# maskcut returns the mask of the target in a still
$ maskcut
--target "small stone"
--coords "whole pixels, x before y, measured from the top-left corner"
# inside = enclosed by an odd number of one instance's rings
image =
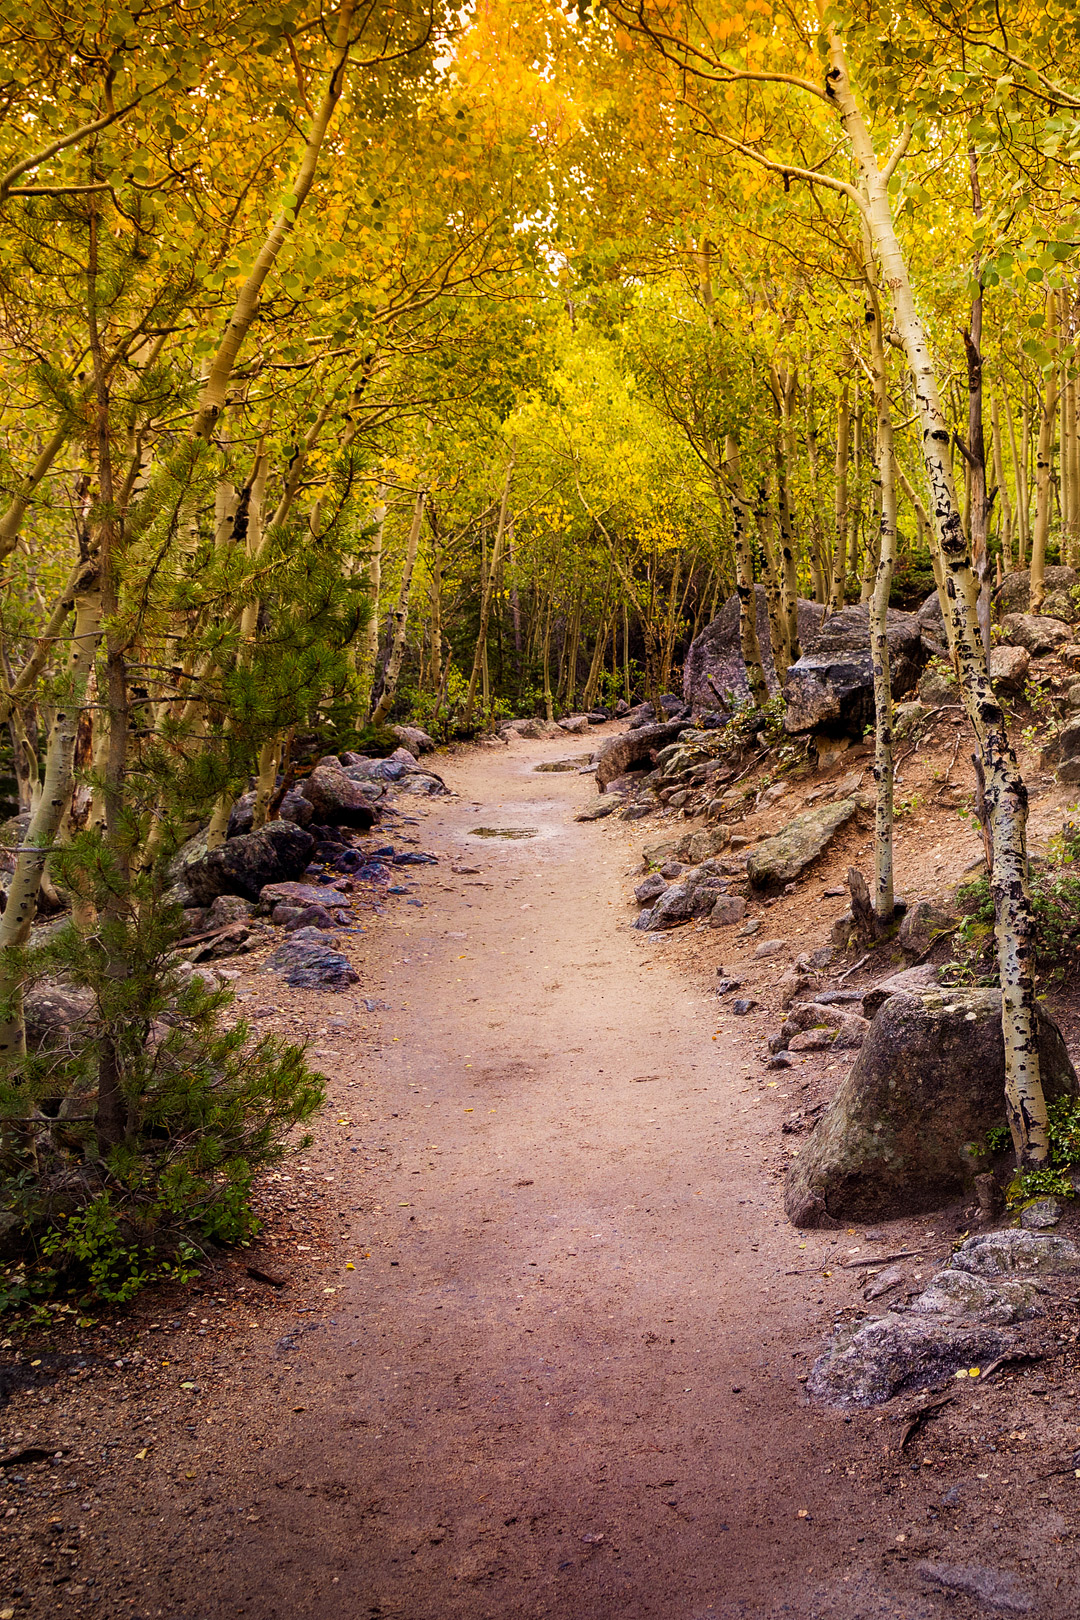
[[[669,859],[660,867],[660,876],[669,881],[678,877],[684,870],[683,865],[679,860],[673,859]]]
[[[664,875],[660,873],[654,873],[648,877],[634,889],[635,898],[640,905],[647,905],[654,901],[665,892],[667,885]]]
[[[788,949],[788,940],[781,938],[772,938],[765,940],[758,944],[753,953],[754,959],[766,959],[777,955]]]
[[[1062,1217],[1063,1211],[1062,1205],[1054,1197],[1044,1197],[1036,1200],[1026,1206],[1021,1212],[1021,1227],[1027,1230],[1045,1230],[1056,1226]]]
[[[736,999],[732,1004],[732,1012],[737,1016],[743,1016],[748,1014],[759,1005],[755,999],[748,998],[746,999]]]
[[[792,1059],[784,1052],[777,1052],[767,1061],[766,1068],[770,1070],[783,1070],[793,1067]]]
[[[741,987],[742,982],[736,978],[728,977],[723,977],[718,982],[716,986],[716,994],[721,996]]]
[[[716,900],[708,918],[709,926],[715,928],[731,926],[743,920],[746,912],[746,901],[742,896],[720,895]]]
[[[886,1268],[873,1277],[864,1289],[864,1298],[869,1301],[880,1297],[901,1284],[904,1279],[904,1271],[901,1266],[895,1265]]]
[[[1030,655],[1023,646],[1001,645],[991,649],[989,667],[991,681],[1005,690],[1015,692],[1021,689],[1027,676],[1030,665]]]
[[[759,932],[762,926],[762,919],[755,918],[748,921],[741,930],[738,937],[749,937]]]

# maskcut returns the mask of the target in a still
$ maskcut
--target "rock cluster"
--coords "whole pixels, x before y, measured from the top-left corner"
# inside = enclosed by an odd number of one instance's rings
[[[986,1233],[967,1240],[906,1309],[895,1307],[882,1316],[845,1326],[837,1333],[808,1376],[808,1393],[839,1408],[868,1408],[906,1392],[940,1386],[961,1370],[985,1364],[1020,1347],[1017,1334],[1005,1331],[1040,1313],[1040,1292],[1048,1276],[1080,1270],[1080,1250],[1063,1238],[1013,1229]]]

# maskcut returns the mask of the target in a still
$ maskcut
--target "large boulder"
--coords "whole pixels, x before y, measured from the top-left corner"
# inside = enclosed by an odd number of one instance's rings
[[[686,721],[678,720],[633,729],[611,739],[604,744],[597,757],[596,780],[598,789],[603,792],[608,784],[632,770],[653,769],[658,751],[675,740],[680,732],[686,729]]]
[[[751,695],[741,648],[739,601],[737,595],[732,595],[718,615],[692,642],[684,661],[683,690],[685,701],[695,709],[718,709],[727,711],[744,703]],[[757,631],[766,678],[772,695],[780,689],[772,657],[766,593],[762,585],[755,587]],[[798,629],[801,644],[805,646],[817,633],[825,610],[820,604],[800,598],[798,605]]]
[[[358,976],[343,953],[334,949],[333,944],[320,936],[320,931],[313,927],[302,927],[295,932],[288,942],[278,947],[265,961],[262,969],[279,973],[291,987],[342,990],[358,982]]]
[[[839,830],[847,824],[856,813],[858,807],[855,798],[846,798],[811,809],[798,816],[774,836],[763,841],[752,850],[747,860],[747,872],[752,887],[761,890],[776,890],[797,879],[822,853]]]
[[[274,820],[258,831],[235,837],[183,868],[182,879],[196,904],[209,905],[219,894],[238,894],[257,901],[265,884],[296,878],[304,872],[315,842],[308,832],[291,822]]]
[[[948,634],[939,597],[936,590],[928,595],[916,612],[916,618],[927,655],[933,657],[947,657],[948,641]]]
[[[24,1013],[27,1049],[33,1053],[46,1050],[76,1053],[87,1041],[96,1008],[94,996],[91,990],[44,978],[24,992]]]
[[[855,1220],[875,1220],[926,1211],[962,1194],[971,1175],[967,1146],[984,1143],[987,1130],[1003,1123],[1005,1073],[1000,991],[987,989],[930,989],[890,996],[874,1017],[859,1056],[788,1175],[784,1207],[795,1226],[810,1227]],[[1039,1005],[1038,1047],[1043,1086],[1048,1099],[1078,1094],[1077,1078],[1058,1027]]]
[[[836,734],[860,737],[875,718],[868,604],[858,604],[846,608],[826,620],[801,657],[789,670],[784,686],[785,728],[792,734],[823,730]],[[913,689],[929,656],[916,615],[889,610],[887,624],[893,699],[897,700]]]
[[[318,820],[331,825],[369,829],[377,818],[378,812],[361,783],[353,779],[338,761],[325,760],[320,762],[307,778],[300,784],[300,792],[311,805]]]
[[[1009,613],[1002,618],[1002,631],[1008,642],[1024,649],[1030,654],[1037,656],[1050,653],[1070,640],[1073,631],[1068,623],[1048,614],[1034,615],[1023,613]]]
[[[417,757],[422,753],[435,751],[437,745],[434,739],[420,727],[402,725],[394,725],[390,729],[404,747],[413,755]]]
[[[1080,576],[1075,569],[1063,566],[1049,566],[1044,569],[1045,594],[1041,610],[1043,614],[1072,624],[1080,620],[1080,606],[1072,593],[1080,580]],[[1026,569],[1007,573],[995,593],[994,602],[1001,615],[1014,614],[1028,614],[1030,606],[1030,571]]]

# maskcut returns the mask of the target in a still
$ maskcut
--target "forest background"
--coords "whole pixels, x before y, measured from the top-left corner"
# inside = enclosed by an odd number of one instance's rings
[[[0,481],[4,600],[0,640],[10,879],[0,931],[0,1054],[6,1063],[4,1173],[36,1257],[113,1254],[137,1209],[145,1228],[242,1235],[251,1176],[319,1095],[299,1051],[222,1026],[223,996],[177,982],[169,963],[182,924],[169,900],[169,859],[196,826],[222,841],[235,796],[256,783],[256,826],[272,813],[280,775],[318,755],[375,741],[382,721],[410,719],[449,739],[513,714],[555,713],[661,694],[677,682],[685,648],[735,590],[765,584],[776,671],[799,657],[794,601],[913,606],[937,587],[989,783],[1014,1141],[1035,1163],[1045,1151],[1045,1111],[1023,1074],[1032,1003],[1021,787],[985,687],[988,587],[1002,571],[1029,567],[1037,612],[1046,563],[1080,561],[1079,303],[1072,261],[1080,245],[1080,73],[1069,6],[885,5],[844,10],[771,4],[562,7],[539,0],[497,0],[461,11],[385,4],[251,6],[196,0],[182,7],[9,5],[0,19]],[[62,1061],[26,1052],[22,995],[47,973],[93,989],[98,1013],[92,1038]],[[744,646],[755,699],[765,693],[744,613]],[[38,943],[34,919],[60,911],[68,920]],[[891,876],[879,865],[876,904],[891,913]],[[172,1033],[157,1045],[146,1034],[166,1010]]]

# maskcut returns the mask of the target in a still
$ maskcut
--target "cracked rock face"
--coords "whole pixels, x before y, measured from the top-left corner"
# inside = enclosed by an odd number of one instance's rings
[[[994,1359],[1018,1345],[1017,1335],[998,1331],[1038,1314],[1040,1279],[1053,1272],[1080,1268],[1080,1249],[1061,1237],[1012,1229],[969,1238],[906,1311],[899,1309],[842,1329],[813,1367],[806,1386],[811,1394],[836,1406],[871,1407],[904,1392],[943,1384],[960,1369]]]
[[[957,1370],[1003,1355],[1010,1342],[996,1329],[982,1324],[891,1313],[840,1332],[814,1366],[806,1383],[809,1394],[839,1407],[870,1407],[885,1402],[900,1393],[940,1384],[953,1377]]]

